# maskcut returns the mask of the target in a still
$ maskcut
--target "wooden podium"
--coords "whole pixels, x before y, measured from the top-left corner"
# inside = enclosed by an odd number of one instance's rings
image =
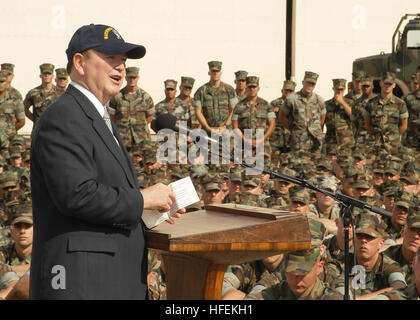
[[[285,211],[234,204],[223,204],[219,205],[208,205],[205,209],[185,214],[172,225],[164,222],[155,228],[146,232],[147,247],[160,251],[162,255],[167,285],[167,299],[180,300],[186,299],[195,300],[216,300],[221,298],[224,273],[228,265],[237,264],[260,259],[277,254],[289,251],[309,249],[311,240],[307,217],[301,214]]]

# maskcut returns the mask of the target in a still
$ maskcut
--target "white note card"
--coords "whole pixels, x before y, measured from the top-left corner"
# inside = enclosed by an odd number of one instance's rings
[[[175,199],[170,210],[164,213],[162,213],[156,210],[143,210],[142,218],[146,226],[150,229],[158,225],[162,222],[166,220],[180,209],[188,206],[199,201],[200,201],[199,197],[197,193],[190,177],[188,177],[181,179],[170,184],[169,185],[175,195]]]

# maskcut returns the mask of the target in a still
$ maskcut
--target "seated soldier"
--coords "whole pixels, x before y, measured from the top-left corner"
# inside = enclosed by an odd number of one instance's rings
[[[340,215],[340,208],[339,204],[335,202],[335,199],[323,193],[316,191],[315,194],[316,198],[316,202],[309,204],[310,210],[307,216],[318,220],[323,223],[327,229],[331,233],[337,233],[337,227],[335,221]],[[322,175],[318,177],[317,182],[318,187],[327,191],[334,193],[337,191],[337,179],[333,176],[326,175]]]
[[[343,296],[337,292],[328,285],[320,280],[319,276],[323,271],[323,266],[324,262],[321,258],[325,251],[325,246],[312,240],[311,249],[295,251],[286,254],[286,262],[284,274],[286,278],[272,285],[267,285],[264,281],[260,281],[254,289],[246,298],[248,300],[312,300],[329,299],[342,300]],[[263,280],[267,281],[267,277]]]
[[[362,152],[353,152],[352,156],[353,158],[353,166],[358,169],[361,170],[365,170],[366,164],[367,164],[367,160],[365,156]]]
[[[402,244],[402,227],[406,224],[408,213],[412,199],[412,195],[404,191],[402,192],[398,192],[396,200],[395,200],[392,212],[392,218],[383,219],[387,225],[385,232],[398,244]]]
[[[210,174],[205,178],[207,179],[203,179],[204,189],[205,190],[203,196],[204,205],[211,204],[221,204],[224,197],[224,194],[222,190],[222,184],[221,180],[220,175],[212,173],[214,174]]]
[[[31,203],[24,203],[19,206],[14,216],[11,229],[11,237],[14,243],[0,248],[0,261],[13,267],[18,266],[22,266],[14,268],[17,273],[22,272],[21,275],[29,268],[31,258],[33,235],[33,228],[32,207]]]
[[[374,205],[380,207],[382,204],[381,195],[377,192],[373,186],[372,176],[368,174],[361,174],[356,176],[357,177],[353,186],[353,194],[354,198],[364,202],[370,205]],[[357,216],[362,210],[359,208],[355,208],[353,212]]]
[[[301,213],[307,215],[310,211],[309,203],[310,199],[310,195],[308,189],[304,187],[300,186],[295,186],[289,189],[290,198],[290,201],[289,210],[293,212],[296,212]]]
[[[369,299],[383,292],[391,290],[394,288],[402,288],[406,286],[405,278],[399,264],[384,254],[381,250],[384,245],[384,230],[380,220],[374,215],[367,213],[361,213],[357,219],[356,225],[355,254],[350,255],[351,266],[349,266],[351,271],[355,262],[360,272],[356,275],[362,277],[360,285],[356,286],[354,284],[352,275],[350,275],[351,289],[349,293],[352,300],[355,295],[357,300],[364,300]],[[344,295],[344,283],[345,275],[343,274],[335,281],[335,289]]]
[[[229,201],[230,203],[233,199],[234,194],[240,192],[241,190],[241,185],[243,173],[245,169],[241,168],[243,167],[237,167],[235,166],[230,169],[229,184]]]
[[[408,285],[409,285],[415,282],[414,272],[411,264],[417,252],[420,245],[420,212],[418,209],[417,214],[412,215],[407,219],[407,223],[402,227],[401,233],[403,240],[402,244],[389,247],[384,253],[388,256],[395,261],[399,263],[405,276],[406,281]]]
[[[281,278],[284,270],[285,260],[283,254],[279,254],[262,259],[237,265],[228,266],[224,276],[222,295],[222,300],[243,300],[245,297],[258,282],[268,274],[276,273],[276,277]]]
[[[384,175],[385,181],[397,181],[400,179],[400,175],[402,167],[401,163],[401,159],[395,158],[397,157],[392,157],[391,159],[387,160],[385,164]]]
[[[267,204],[269,208],[280,209],[287,210],[290,204],[289,189],[295,185],[288,181],[276,178],[274,180],[274,192],[269,193],[269,198],[267,198]],[[296,177],[297,173],[293,170],[288,168],[282,168],[280,172],[281,174],[286,175],[293,177]]]
[[[241,186],[241,191],[234,194],[233,198],[232,203],[241,204],[251,206],[263,207],[266,208],[267,206],[266,201],[263,200],[261,196],[262,192],[261,183],[261,174],[253,175],[247,175],[245,170]]]
[[[383,196],[383,205],[387,211],[392,212],[394,207],[395,200],[395,196],[398,190],[396,187],[397,186],[388,186],[384,189]]]
[[[417,250],[416,254],[412,261],[412,265],[414,277],[414,281],[405,288],[385,292],[379,295],[375,296],[375,299],[380,300],[420,300],[420,250]]]

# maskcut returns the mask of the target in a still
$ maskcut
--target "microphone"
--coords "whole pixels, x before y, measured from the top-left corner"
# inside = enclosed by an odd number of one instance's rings
[[[158,131],[162,129],[170,129],[179,133],[187,133],[188,135],[192,135],[194,136],[198,134],[196,133],[192,133],[191,129],[185,126],[179,126],[176,117],[171,114],[167,113],[164,113],[159,115],[156,119],[156,126],[158,130]],[[203,137],[205,140],[216,143],[219,143],[219,141],[209,137],[208,136],[207,134],[200,134],[199,137]],[[201,130],[197,130],[195,131],[199,131]]]

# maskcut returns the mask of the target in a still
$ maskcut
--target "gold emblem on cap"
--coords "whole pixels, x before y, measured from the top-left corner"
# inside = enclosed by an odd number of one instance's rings
[[[113,31],[113,33],[118,37],[116,38],[121,39],[121,37],[119,33],[112,27],[109,27],[105,30],[104,35],[104,39],[108,39],[109,37],[109,32],[112,31]]]

